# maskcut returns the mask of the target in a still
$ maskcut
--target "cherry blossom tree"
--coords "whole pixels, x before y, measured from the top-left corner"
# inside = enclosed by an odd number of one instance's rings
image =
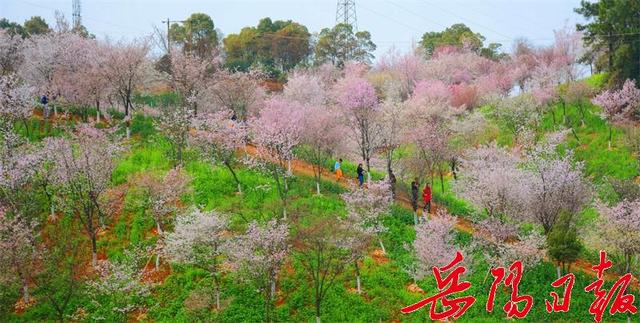
[[[623,121],[623,120],[633,118],[634,116],[640,108],[640,90],[636,86],[635,81],[631,80],[626,80],[621,90],[606,90],[595,97],[592,101],[592,103],[603,108],[604,115],[609,124],[609,146],[610,148],[613,135],[612,127],[612,123]]]
[[[37,218],[40,207],[35,199],[38,193],[38,178],[43,168],[43,152],[39,150],[34,146],[24,142],[22,138],[15,133],[10,125],[0,131],[0,205],[4,205],[6,212],[12,216],[19,216],[31,219]]]
[[[58,138],[49,138],[46,142],[48,152],[53,164],[52,171],[54,175],[54,182],[61,186],[57,197],[57,204],[61,205],[65,211],[74,216],[81,222],[91,241],[92,259],[93,265],[97,265],[97,241],[99,226],[104,225],[106,213],[102,210],[100,201],[109,184],[112,172],[115,166],[115,158],[120,151],[119,147],[111,143],[104,133],[99,130],[87,125],[80,125],[70,140]]]
[[[29,283],[34,271],[39,255],[39,251],[36,242],[37,238],[36,223],[24,220],[20,217],[16,216],[10,219],[4,210],[0,210],[0,282],[19,281],[22,287],[22,296],[25,303],[29,304],[31,300],[29,288]]]
[[[528,179],[518,167],[520,160],[504,149],[494,145],[479,148],[468,151],[461,163],[461,173],[460,180],[455,183],[454,189],[461,197],[487,212],[490,217],[505,215],[519,214],[522,205],[518,202],[524,197],[525,192],[521,189],[523,185],[522,181]]]
[[[246,124],[237,120],[232,120],[233,111],[228,110],[223,110],[215,112],[207,113],[198,115],[193,121],[196,130],[191,133],[191,140],[194,145],[198,147],[214,162],[223,164],[229,171],[232,175],[236,183],[238,193],[242,193],[242,186],[235,170],[238,163],[237,151],[241,149],[244,149],[246,145],[246,139],[248,134]]]
[[[87,113],[90,107],[95,107],[97,111],[96,116],[96,122],[100,122],[100,106],[111,89],[105,73],[107,54],[110,48],[94,39],[84,38],[77,35],[75,37],[69,38],[66,46],[60,50],[57,62],[59,65],[56,69],[52,81],[53,85],[60,97],[59,101],[74,105],[74,107],[82,109],[84,121],[87,121],[88,117]]]
[[[170,158],[172,159],[174,166],[180,166],[183,162],[184,151],[187,146],[193,118],[193,112],[188,105],[180,105],[176,106],[170,106],[163,108],[160,118],[156,121],[159,130],[165,135],[169,142],[171,147],[170,154]]]
[[[36,89],[39,93],[43,94],[48,91],[53,94],[57,94],[57,89],[55,89],[53,81],[57,71],[60,67],[60,58],[63,54],[64,48],[71,43],[78,36],[68,33],[59,33],[57,32],[38,35],[29,38],[23,42],[22,47],[23,58],[21,66],[19,68],[19,75],[28,84]]]
[[[430,274],[432,267],[441,267],[447,265],[459,249],[454,244],[454,232],[457,221],[455,217],[450,215],[443,210],[439,210],[437,216],[433,217],[427,221],[419,224],[415,227],[416,231],[416,237],[412,246],[417,263],[417,267],[415,272],[416,278],[421,279]]]
[[[162,235],[164,233],[163,226],[168,217],[178,211],[177,204],[182,196],[188,192],[189,177],[185,173],[183,169],[179,168],[172,168],[165,176],[161,177],[145,174],[136,181],[138,186],[143,190],[147,200],[148,208],[155,223],[158,234]]]
[[[582,173],[583,163],[573,161],[573,154],[569,151],[562,155],[556,152],[557,143],[547,142],[538,145],[526,155],[525,169],[529,178],[524,180],[526,193],[522,195],[524,205],[523,216],[539,224],[544,228],[545,234],[549,232],[560,216],[564,212],[575,215],[591,200],[591,190]]]
[[[336,102],[344,114],[345,118],[353,132],[354,138],[359,148],[361,157],[365,163],[368,174],[371,170],[371,159],[374,153],[379,146],[381,130],[380,124],[376,122],[380,113],[378,105],[378,99],[374,88],[366,79],[355,77],[348,77],[339,81],[335,87],[335,98]]]
[[[111,260],[101,260],[96,267],[97,278],[86,283],[86,294],[90,300],[87,312],[93,320],[123,320],[131,313],[139,309],[144,309],[144,299],[150,296],[152,286],[144,282],[144,273],[141,269],[145,258],[143,255],[144,250],[140,249],[131,249],[125,250],[123,258],[117,261]]]
[[[584,128],[585,124],[585,116],[586,110],[585,100],[591,96],[592,90],[590,86],[584,82],[571,82],[573,83],[568,83],[566,89],[561,93],[562,101],[566,104],[575,105],[581,117],[581,123]],[[640,99],[638,102],[640,103]]]
[[[196,209],[188,213],[177,217],[174,226],[174,231],[167,234],[165,238],[165,246],[163,250],[164,254],[172,261],[176,263],[193,265],[208,271],[213,279],[216,298],[216,308],[220,310],[220,291],[222,268],[222,258],[227,253],[228,227],[228,221],[226,216],[213,211],[209,212],[204,212]]]
[[[278,275],[285,260],[289,253],[289,232],[287,224],[279,224],[276,220],[271,220],[264,227],[255,222],[250,224],[245,234],[231,241],[228,248],[230,260],[235,268],[240,271],[241,276],[255,283],[264,298],[265,306],[265,322],[271,322],[271,312],[276,291],[276,284]]]
[[[104,64],[104,75],[111,87],[114,95],[120,99],[124,109],[127,126],[127,135],[129,132],[129,121],[131,117],[130,110],[134,108],[132,100],[133,93],[135,89],[142,85],[145,79],[150,73],[151,67],[147,58],[150,49],[148,41],[144,40],[135,40],[130,43],[124,43],[108,44],[105,48],[105,52],[106,58]]]
[[[11,73],[15,73],[17,69],[21,62],[22,56],[21,47],[22,39],[17,35],[11,35],[8,31],[4,30],[0,30],[0,75],[7,75]]]
[[[360,295],[362,292],[360,266],[359,262],[361,262],[367,254],[367,252],[372,242],[376,237],[375,227],[363,226],[362,219],[357,213],[352,212],[348,214],[347,218],[341,221],[342,228],[349,233],[342,239],[341,246],[349,251],[353,260],[356,280],[356,290]]]
[[[391,50],[378,60],[376,67],[377,71],[388,74],[393,81],[392,82],[398,86],[400,99],[406,99],[411,96],[416,85],[423,77],[425,67],[424,64],[424,60],[417,51],[413,51],[403,54],[396,50]]]
[[[258,72],[254,71],[246,72],[232,72],[225,70],[221,70],[216,73],[212,85],[207,89],[211,97],[206,99],[211,101],[215,108],[219,110],[230,110],[234,112],[233,118],[242,121],[247,121],[249,116],[256,114],[265,99],[265,92],[259,83],[263,76]]]
[[[312,284],[313,292],[313,298],[317,323],[321,322],[322,307],[323,301],[326,298],[328,291],[334,287],[337,281],[337,277],[345,271],[348,266],[354,262],[354,255],[349,248],[351,232],[341,222],[331,219],[319,221],[308,227],[300,228],[297,230],[296,243],[293,244],[297,253],[297,257],[309,278]]]
[[[517,229],[514,225],[503,222],[496,218],[490,218],[480,223],[479,228],[479,238],[476,239],[475,244],[481,250],[484,257],[490,268],[501,267],[509,267],[513,262],[518,260],[522,261],[524,266],[532,267],[542,261],[544,254],[545,241],[544,237],[535,231],[527,235],[523,235],[519,234]]]
[[[343,133],[345,130],[340,123],[335,121],[336,112],[326,107],[318,106],[311,106],[305,109],[305,114],[304,125],[302,129],[301,142],[305,147],[301,153],[313,166],[317,194],[320,195],[320,185],[322,174],[328,162],[340,146],[343,140]]]
[[[598,230],[602,237],[606,237],[605,241],[608,246],[617,251],[622,257],[625,263],[625,272],[629,273],[631,270],[631,264],[632,258],[640,253],[640,200],[625,200],[613,206],[608,206],[600,203],[596,206],[602,218],[598,223]]]
[[[373,182],[368,185],[368,188],[361,188],[342,194],[342,197],[346,204],[348,213],[350,218],[359,223],[361,227],[369,230],[376,235],[383,253],[387,253],[380,235],[387,230],[383,223],[383,218],[389,214],[391,205],[393,201],[388,181],[384,181]]]
[[[537,104],[532,95],[528,94],[524,94],[519,96],[502,100],[496,107],[494,113],[495,117],[502,122],[504,126],[512,132],[514,136],[515,136],[525,128],[537,123],[540,117],[536,110]]]
[[[387,175],[390,179],[393,175],[394,177],[393,170],[394,154],[399,147],[404,143],[404,139],[403,134],[406,130],[406,125],[403,121],[406,110],[406,105],[389,101],[385,101],[381,106],[381,114],[379,117],[379,122],[381,126],[381,137],[380,148],[384,153],[387,166]]]
[[[280,197],[283,203],[283,216],[286,220],[287,214],[287,206],[289,189],[288,184],[288,179],[291,175],[289,164],[294,157],[293,148],[300,143],[303,129],[305,111],[304,107],[298,104],[285,101],[276,97],[268,101],[258,117],[252,119],[249,126],[255,142],[257,144],[258,156],[263,161],[262,165],[268,169],[274,180]]]
[[[23,121],[28,132],[28,125],[26,121],[32,114],[32,99],[33,89],[19,81],[18,75],[12,74],[8,75],[0,75],[0,116],[1,118],[0,123],[4,127],[9,126],[4,123],[15,124],[16,122]]]
[[[327,103],[327,93],[320,77],[310,73],[297,72],[291,76],[284,87],[283,96],[285,100],[296,102],[303,105],[316,106],[321,106]]]
[[[174,50],[170,56],[171,63],[169,79],[173,90],[180,94],[183,100],[182,105],[189,105],[194,114],[198,115],[198,106],[204,99],[204,92],[208,84],[211,82],[217,61],[217,57],[211,57],[203,58],[191,53],[185,53],[179,50]]]
[[[444,193],[444,183],[443,179],[446,168],[446,162],[450,159],[452,151],[451,147],[449,143],[451,132],[442,122],[438,122],[434,119],[432,122],[424,123],[420,128],[415,131],[408,133],[406,140],[413,145],[415,149],[415,153],[409,160],[410,166],[413,170],[419,179],[429,176],[433,186],[435,174],[439,175],[441,180],[441,188]]]

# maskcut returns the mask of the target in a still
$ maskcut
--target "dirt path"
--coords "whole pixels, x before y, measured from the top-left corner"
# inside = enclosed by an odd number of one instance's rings
[[[325,169],[322,172],[322,180],[327,181],[341,185],[346,188],[353,189],[357,187],[357,180],[353,178],[348,178],[344,177],[338,181],[336,175]],[[308,162],[300,160],[293,160],[291,163],[292,172],[297,175],[308,176],[314,177],[313,166]],[[579,259],[570,265],[571,270],[582,272],[595,278],[596,274],[592,268],[595,265],[584,259]],[[457,220],[456,229],[460,231],[475,234],[475,230],[472,222],[467,219],[456,216]],[[412,210],[411,200],[405,192],[397,192],[395,201],[399,205],[408,210]],[[258,155],[257,148],[252,145],[247,145],[246,152],[251,155]],[[610,272],[605,274],[605,280],[617,280],[620,276]],[[632,285],[635,290],[640,291],[640,282],[635,276]],[[437,210],[440,206],[433,204],[431,217],[435,215]],[[552,262],[551,260],[545,257],[545,261]],[[418,210],[419,215],[422,216],[422,211]]]

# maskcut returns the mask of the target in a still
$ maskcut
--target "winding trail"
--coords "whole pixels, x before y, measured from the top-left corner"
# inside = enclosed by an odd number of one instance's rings
[[[340,180],[331,172],[326,169],[322,169],[322,180],[338,184],[349,189],[353,189],[357,187],[357,179],[344,177]],[[291,169],[294,174],[300,176],[305,176],[314,177],[314,172],[313,165],[303,160],[295,159],[291,161]],[[596,272],[592,269],[596,265],[584,259],[579,259],[570,265],[570,272],[576,271],[581,272],[596,278]],[[454,215],[457,219],[456,230],[478,236],[473,224],[470,220]],[[412,210],[411,200],[405,191],[397,191],[395,200],[396,204],[408,210]],[[621,276],[610,271],[604,273],[605,279],[609,281],[617,281]],[[247,154],[254,156],[258,154],[257,148],[254,145],[248,144],[245,150]],[[640,291],[640,281],[634,276],[631,287],[636,291]],[[437,210],[440,206],[432,202],[432,212],[431,216],[436,216]],[[554,262],[545,255],[544,260],[548,262]],[[421,210],[419,210],[419,216],[423,215]],[[552,283],[548,282],[549,286]]]

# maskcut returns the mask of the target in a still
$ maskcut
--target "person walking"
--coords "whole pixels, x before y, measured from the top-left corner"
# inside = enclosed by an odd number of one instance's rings
[[[411,184],[411,200],[414,217],[414,224],[417,224],[417,213],[418,205],[419,191],[419,187],[416,180],[413,180]]]
[[[424,211],[430,214],[431,212],[432,191],[432,190],[428,183],[424,187],[423,191],[423,195],[424,207],[423,211]]]
[[[343,173],[341,168],[342,158],[335,162],[334,169],[336,175],[337,181],[340,181],[343,176]]]
[[[362,164],[360,163],[357,168],[357,177],[358,175],[359,186],[362,187],[364,183],[364,169]]]
[[[48,105],[49,101],[48,96],[49,95],[45,94],[40,98],[40,102],[43,107],[43,115],[45,120],[48,119],[49,115],[49,107]]]

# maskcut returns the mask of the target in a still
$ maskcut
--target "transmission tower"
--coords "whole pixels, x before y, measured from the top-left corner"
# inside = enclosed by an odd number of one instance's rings
[[[72,15],[73,21],[73,28],[76,29],[80,28],[81,24],[81,7],[80,0],[73,0],[72,6],[73,8]]]
[[[342,23],[351,25],[356,32],[357,30],[357,22],[356,7],[355,0],[339,0],[337,5],[336,16],[336,24]]]

